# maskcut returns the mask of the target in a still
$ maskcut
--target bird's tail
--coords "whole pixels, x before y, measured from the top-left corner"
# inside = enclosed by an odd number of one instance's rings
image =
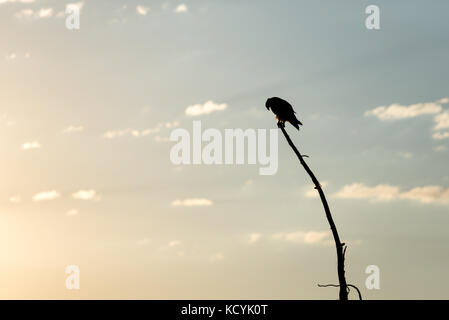
[[[299,120],[295,119],[294,121],[290,122],[299,132],[299,125],[303,125],[302,124]]]

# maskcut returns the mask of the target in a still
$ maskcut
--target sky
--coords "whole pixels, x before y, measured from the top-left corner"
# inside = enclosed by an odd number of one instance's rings
[[[264,108],[267,97],[278,96],[290,101],[304,125],[299,132],[287,124],[287,131],[324,187],[342,241],[347,244],[346,271],[347,281],[359,287],[365,299],[448,299],[449,225],[449,60],[449,2],[445,1],[335,1],[202,0],[164,1],[85,0],[76,4],[81,10],[79,30],[67,30],[65,8],[70,2],[50,0],[0,0],[0,299],[338,299],[337,288],[317,288],[317,284],[337,283],[335,250],[322,207],[310,180],[282,135],[278,138],[278,169],[275,175],[259,175],[259,165],[174,165],[170,158],[170,132],[180,128],[192,131],[194,121],[200,120],[204,129],[276,129],[275,116]],[[367,30],[365,7],[376,4],[380,9],[380,30]],[[66,288],[66,266],[80,267],[80,290]],[[380,289],[368,289],[365,285],[368,265],[379,267]]]

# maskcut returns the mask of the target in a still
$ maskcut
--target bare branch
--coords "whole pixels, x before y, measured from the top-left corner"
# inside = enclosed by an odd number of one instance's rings
[[[301,164],[310,177],[316,188],[318,192],[325,211],[326,217],[330,226],[335,243],[337,254],[337,268],[340,290],[339,296],[340,300],[348,300],[348,294],[346,278],[345,279],[344,261],[343,246],[341,242],[334,222],[332,217],[331,212],[324,193],[322,189],[321,185],[316,177],[305,161],[303,157],[296,147],[293,143],[282,124],[278,123],[278,127],[280,128],[284,135],[288,143],[294,152],[297,156]]]
[[[356,289],[357,292],[359,297],[359,300],[363,300],[362,297],[360,290],[354,285],[350,284],[347,284],[347,285],[349,291],[349,287],[351,287],[355,289]],[[340,287],[340,285],[332,284],[328,284],[324,285],[318,284],[318,287]]]

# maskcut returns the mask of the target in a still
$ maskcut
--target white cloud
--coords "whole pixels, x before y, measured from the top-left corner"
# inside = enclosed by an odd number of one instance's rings
[[[365,112],[365,116],[375,116],[383,121],[394,120],[418,117],[418,116],[431,114],[435,115],[434,118],[435,125],[433,129],[436,131],[449,128],[449,110],[443,111],[442,104],[446,104],[449,103],[449,98],[445,97],[434,102],[419,103],[406,106],[397,104],[393,104],[389,106],[381,106]],[[435,132],[432,136],[433,139],[440,140],[449,138],[449,132]]]
[[[216,253],[214,254],[209,257],[209,261],[212,262],[216,262],[223,261],[225,257],[224,256],[222,253]]]
[[[396,186],[384,185],[378,185],[374,187],[365,186],[364,184],[360,183],[352,183],[354,184],[344,186],[340,191],[335,194],[335,197],[339,198],[348,199],[368,199],[376,201],[388,201],[397,198],[400,192],[400,188]]]
[[[422,115],[433,114],[437,114],[441,112],[442,108],[441,104],[446,102],[446,97],[435,102],[420,103],[409,105],[392,104],[389,106],[380,106],[371,110],[365,112],[365,116],[374,116],[384,121],[411,118],[417,117]]]
[[[92,189],[88,190],[80,190],[72,194],[72,196],[74,199],[85,200],[100,200],[100,198],[96,191]]]
[[[142,137],[147,136],[151,134],[156,133],[160,131],[160,130],[159,126],[155,128],[151,128],[140,130],[132,129],[130,128],[118,130],[110,130],[103,134],[103,137],[107,139],[113,139],[126,136],[130,136],[138,138],[138,137]]]
[[[34,0],[0,0],[0,4],[11,3],[20,3],[29,4],[34,2]]]
[[[175,8],[175,12],[178,13],[184,13],[188,11],[188,8],[186,4],[180,4]]]
[[[79,133],[84,131],[84,127],[82,126],[74,126],[72,125],[68,127],[63,130],[63,133],[68,134],[75,133]]]
[[[124,129],[122,130],[111,130],[106,132],[103,136],[108,139],[113,139],[115,138],[124,136],[130,133],[131,131],[131,129]]]
[[[48,18],[52,16],[53,14],[53,9],[51,8],[41,8],[37,13],[38,17],[41,18]]]
[[[370,187],[360,183],[355,183],[353,184],[344,186],[341,190],[334,195],[335,197],[345,199],[366,199],[374,201],[408,200],[418,201],[422,203],[449,203],[449,190],[439,186],[429,186],[417,187],[407,191],[401,192],[400,188],[396,186],[386,185],[379,185],[374,187]]]
[[[5,58],[7,61],[11,61],[16,59],[17,57],[18,56],[14,53],[9,53],[11,54],[6,55]]]
[[[14,16],[18,19],[24,20],[28,20],[45,19],[53,17],[59,18],[63,18],[66,16],[66,12],[62,10],[56,13],[53,8],[49,7],[47,8],[41,8],[37,10],[29,9],[23,9],[15,13]],[[84,2],[82,0],[81,2],[69,3],[65,5],[66,10],[70,10],[71,12],[76,11],[81,11],[84,6]],[[30,3],[35,1],[23,0],[19,2]],[[10,1],[13,2],[15,1]]]
[[[32,142],[28,142],[24,143],[22,147],[24,151],[25,150],[37,149],[41,148],[41,146],[39,142],[38,141],[34,141]]]
[[[213,201],[203,198],[189,198],[191,199],[178,200],[178,199],[172,202],[171,205],[175,207],[179,207],[184,206],[182,207],[202,206],[209,206],[213,205]]]
[[[41,8],[41,9],[34,11],[31,9],[25,9],[21,10],[18,12],[16,12],[14,16],[19,19],[25,19],[29,20],[34,19],[45,19],[50,18],[54,15],[54,11],[53,8]]]
[[[444,189],[439,186],[425,186],[423,187],[416,187],[409,191],[400,194],[400,199],[406,199],[418,201],[422,203],[433,203],[437,202],[442,203],[449,203],[449,189]]]
[[[74,216],[79,214],[78,210],[74,209],[72,209],[70,210],[66,213],[68,216]]]
[[[307,191],[305,193],[305,197],[310,198],[318,198],[319,196],[318,190],[315,189],[315,186],[309,185],[311,186],[307,187]],[[328,184],[327,180],[320,183],[323,190]]]
[[[9,203],[10,202],[14,204],[17,204],[21,202],[22,201],[20,196],[18,195],[13,195],[15,196],[11,196],[9,199]]]
[[[150,8],[145,6],[139,5],[136,8],[136,12],[140,15],[145,15],[143,16],[147,15],[150,9]]]
[[[33,196],[33,201],[43,201],[52,200],[56,199],[60,197],[60,195],[57,191],[53,190],[52,191],[48,191],[37,193],[37,194]]]
[[[273,237],[275,239],[281,240],[297,244],[319,244],[326,245],[330,244],[330,231],[309,231],[307,232],[299,231],[296,232],[292,232],[288,233],[285,232],[274,234]]]
[[[178,121],[175,121],[171,122],[159,123],[157,127],[161,127],[170,128],[177,127],[179,126],[179,122]]]
[[[434,120],[436,124],[435,125],[434,130],[446,129],[449,128],[449,110],[446,110],[446,111],[435,116]]]
[[[168,243],[168,247],[175,247],[181,245],[181,242],[177,240],[173,240]]]
[[[151,129],[146,129],[139,131],[141,132],[134,130],[133,132],[133,136],[146,136],[151,134],[156,133],[160,131],[158,128],[149,128]]]
[[[432,138],[436,140],[440,140],[447,139],[449,138],[449,133],[448,131],[446,132],[437,132],[432,135]]]
[[[251,244],[255,244],[257,242],[261,239],[262,235],[261,233],[253,232],[255,233],[251,233],[248,238],[248,242]]]
[[[189,116],[197,116],[207,114],[209,114],[216,111],[222,111],[226,109],[227,108],[227,104],[218,104],[212,101],[207,101],[207,102],[203,104],[199,104],[188,106],[185,111],[185,114]]]

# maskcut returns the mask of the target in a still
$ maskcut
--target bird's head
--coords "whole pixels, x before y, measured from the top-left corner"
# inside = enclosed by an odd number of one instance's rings
[[[271,101],[272,98],[268,98],[265,104],[265,105],[268,111],[270,109]]]

